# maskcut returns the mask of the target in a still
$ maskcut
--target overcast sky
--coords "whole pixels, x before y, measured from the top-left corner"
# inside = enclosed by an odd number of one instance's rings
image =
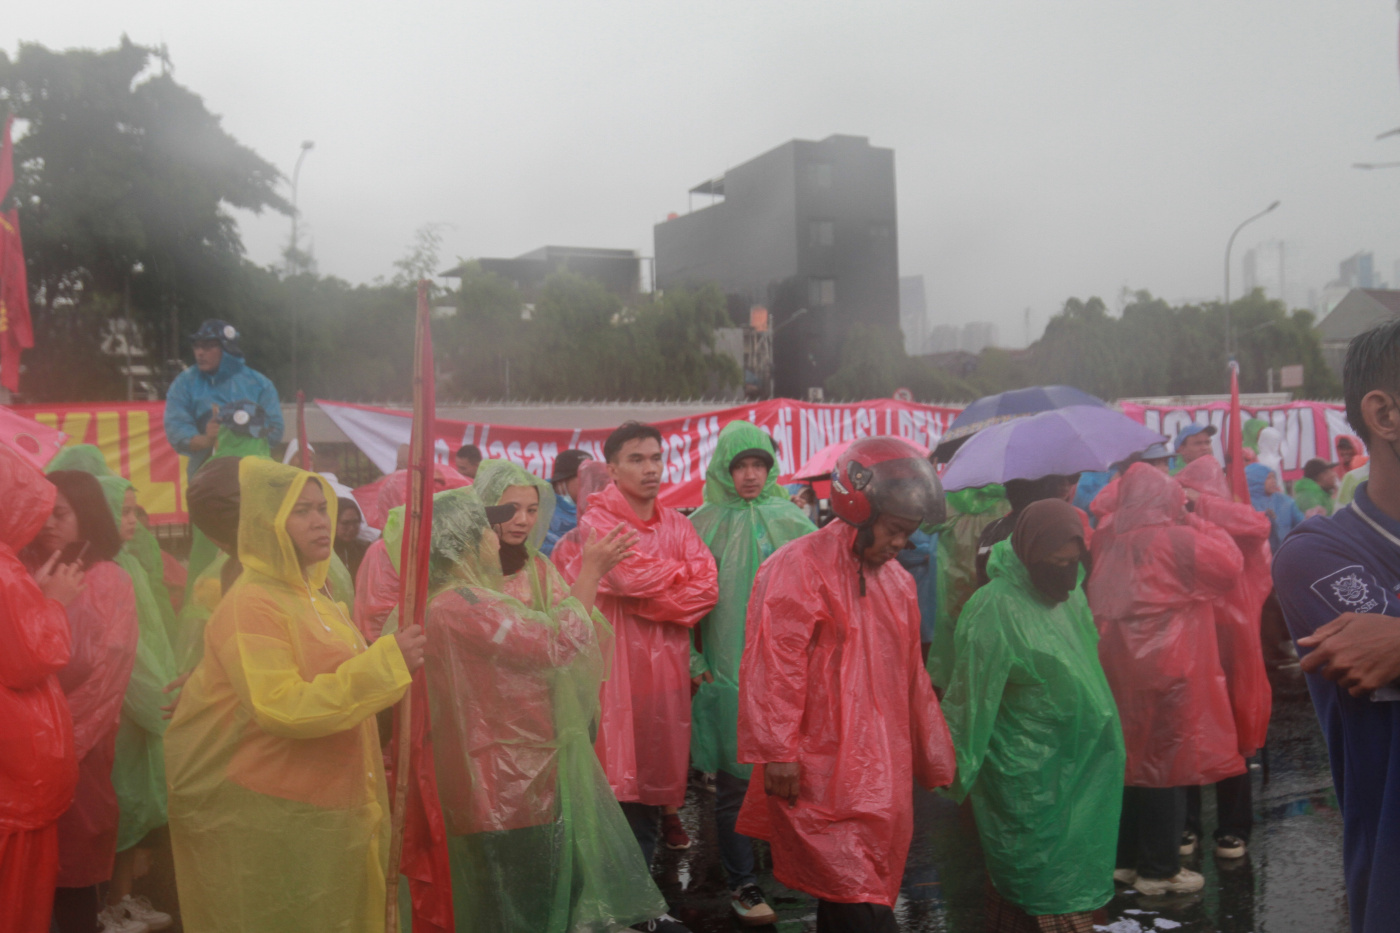
[[[1234,249],[1236,295],[1244,250],[1266,240],[1286,242],[1288,281],[1320,290],[1356,250],[1373,250],[1379,277],[1392,282],[1400,255],[1400,170],[1359,171],[1351,163],[1400,161],[1400,138],[1374,139],[1400,123],[1396,4],[1391,0],[1177,0],[1167,3],[940,0],[936,2],[454,2],[71,2],[7,3],[0,40],[11,55],[22,40],[54,47],[112,47],[124,31],[139,44],[167,44],[178,81],[200,94],[233,135],[290,174],[302,140],[315,140],[300,177],[300,208],[321,270],[359,283],[387,273],[424,222],[447,223],[445,257],[513,256],[546,243],[631,248],[652,255],[652,224],[687,208],[687,188],[791,138],[861,135],[896,152],[901,275],[924,275],[933,323],[994,320],[1007,346],[1025,343],[1024,310],[1030,307],[1035,337],[1067,297],[1099,295],[1115,307],[1124,286],[1179,300],[1221,296],[1225,242],[1236,224],[1280,198],[1283,206],[1242,233]],[[250,258],[271,264],[288,237],[286,217],[241,217]]]

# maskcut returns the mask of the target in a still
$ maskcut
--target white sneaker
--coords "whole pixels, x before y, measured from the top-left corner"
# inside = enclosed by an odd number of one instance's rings
[[[129,895],[123,899],[120,906],[131,918],[139,922],[145,923],[150,931],[159,931],[168,928],[173,922],[171,915],[157,910],[153,907],[149,899],[143,896],[135,898]]]
[[[1150,896],[1172,893],[1191,893],[1201,890],[1205,884],[1202,874],[1182,868],[1174,877],[1166,879],[1150,879],[1139,876],[1133,885],[1140,894]]]
[[[1138,876],[1136,871],[1131,868],[1116,868],[1113,873],[1114,881],[1125,885],[1132,886],[1137,880]]]
[[[101,933],[149,933],[150,927],[145,923],[128,917],[123,907],[119,905],[113,905],[105,908],[99,913],[97,918],[101,926]]]

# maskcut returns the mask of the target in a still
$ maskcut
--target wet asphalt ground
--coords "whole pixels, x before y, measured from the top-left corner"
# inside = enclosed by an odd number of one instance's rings
[[[1268,781],[1262,766],[1252,770],[1256,822],[1249,854],[1242,860],[1220,861],[1209,851],[1185,859],[1185,866],[1205,874],[1205,890],[1194,895],[1145,897],[1122,886],[1096,920],[1099,929],[1119,933],[1171,930],[1192,933],[1346,933],[1348,928],[1341,860],[1342,825],[1320,731],[1299,670],[1271,671],[1275,699],[1268,743]],[[902,930],[911,933],[981,933],[986,880],[980,847],[970,813],[936,794],[915,789],[915,835],[896,913]],[[692,787],[681,815],[694,844],[685,852],[660,851],[653,872],[675,915],[697,933],[725,933],[742,929],[731,917],[725,879],[714,840],[712,794]],[[816,901],[773,881],[765,847],[759,844],[760,882],[779,916],[778,924],[763,929],[799,933],[815,930]],[[158,907],[177,914],[172,933],[180,932],[168,845],[163,847],[151,874],[137,883],[137,894],[148,894]],[[1215,824],[1214,793],[1203,793],[1203,823],[1208,835]]]
[[[1213,791],[1203,792],[1203,822],[1207,835],[1206,850],[1184,860],[1184,865],[1205,875],[1205,890],[1193,895],[1144,897],[1119,884],[1115,897],[1096,918],[1096,928],[1117,933],[1167,930],[1195,933],[1346,933],[1348,927],[1341,859],[1342,826],[1321,733],[1300,672],[1295,668],[1270,672],[1275,696],[1267,750],[1268,782],[1262,760],[1251,772],[1254,783],[1255,825],[1249,853],[1240,860],[1216,860],[1208,837],[1215,824]],[[915,833],[896,914],[902,931],[982,933],[986,879],[982,856],[971,814],[940,795],[915,789]],[[661,851],[653,872],[672,909],[695,933],[718,933],[743,929],[730,915],[724,873],[715,851],[712,795],[692,787],[681,815],[694,844],[688,852]],[[769,930],[791,933],[815,930],[816,901],[773,881],[764,846],[760,845],[761,884],[780,918]]]

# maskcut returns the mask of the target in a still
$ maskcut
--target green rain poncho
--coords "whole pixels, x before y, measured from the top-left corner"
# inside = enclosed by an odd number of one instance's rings
[[[131,578],[135,595],[139,634],[133,670],[124,698],[116,742],[112,781],[120,805],[116,851],[124,851],[138,844],[146,835],[167,822],[163,738],[167,726],[160,709],[169,699],[162,690],[176,675],[176,666],[156,597],[151,591],[146,570],[132,552],[133,537],[114,560]],[[109,475],[98,478],[118,526],[122,525],[124,499],[132,485],[125,479]]]
[[[431,571],[434,592],[425,626],[428,637],[426,671],[432,723],[433,756],[451,866],[455,922],[458,931],[528,930],[543,933],[614,930],[661,915],[666,909],[593,749],[589,728],[596,717],[609,630],[600,615],[586,613],[552,565],[530,545],[526,569],[505,578],[477,488],[498,496],[512,484],[540,487],[542,516],[552,492],[520,470],[481,466],[477,486],[440,493],[434,499]]]
[[[1111,899],[1125,763],[1124,745],[1114,698],[1098,660],[1096,629],[1082,588],[1076,588],[1065,603],[1051,604],[1032,585],[1028,571],[1007,540],[994,545],[987,570],[992,580],[970,598],[957,622],[956,661],[942,706],[957,752],[957,776],[949,792],[959,801],[970,795],[991,879],[999,893],[1032,915],[1072,913],[1096,909]]]
[[[1314,480],[1305,477],[1299,479],[1294,483],[1293,492],[1293,498],[1300,511],[1306,515],[1310,510],[1321,507],[1329,517],[1334,510],[1335,504],[1331,495]]]
[[[926,665],[936,688],[946,689],[951,678],[954,659],[954,631],[963,607],[977,589],[976,558],[978,541],[983,529],[1011,511],[1002,485],[993,485],[948,493],[946,497],[948,517],[938,528],[936,563],[937,596],[934,633]]]
[[[775,454],[770,435],[748,421],[732,421],[721,431],[705,477],[704,503],[690,519],[716,560],[719,577],[719,602],[698,624],[701,653],[692,655],[692,676],[708,670],[715,679],[701,683],[692,703],[691,759],[693,767],[710,774],[721,770],[747,781],[753,765],[737,762],[737,735],[740,661],[744,650],[746,611],[755,576],[762,561],[785,543],[815,530],[815,526],[777,485],[775,471],[770,470],[767,482],[757,499],[745,502],[738,494],[729,468],[734,459],[744,451],[759,450]]]
[[[1242,423],[1242,446],[1256,453],[1258,452],[1258,440],[1260,432],[1265,428],[1269,426],[1269,422],[1256,418],[1249,418]]]

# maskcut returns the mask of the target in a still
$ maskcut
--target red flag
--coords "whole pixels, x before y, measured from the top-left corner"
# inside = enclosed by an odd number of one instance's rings
[[[1243,453],[1242,428],[1243,421],[1241,413],[1238,380],[1238,363],[1231,359],[1230,364],[1230,407],[1227,446],[1227,476],[1232,493],[1237,502],[1247,503],[1251,502],[1245,470],[1246,465]]]
[[[0,383],[12,392],[17,392],[19,388],[20,356],[22,350],[32,348],[33,336],[27,290],[27,278],[17,210],[11,210],[0,215]]]

